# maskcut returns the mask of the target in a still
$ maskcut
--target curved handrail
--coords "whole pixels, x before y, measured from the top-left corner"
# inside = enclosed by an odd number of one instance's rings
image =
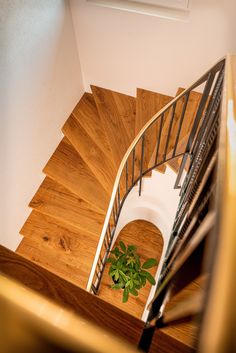
[[[209,70],[196,81],[188,88],[183,91],[165,106],[150,119],[143,127],[134,139],[130,146],[126,152],[121,162],[117,173],[112,192],[110,201],[101,234],[97,248],[87,286],[87,291],[91,291],[93,281],[98,264],[99,258],[106,235],[107,230],[114,206],[118,189],[120,184],[122,174],[125,169],[126,164],[129,158],[139,142],[143,137],[148,129],[159,119],[177,103],[181,98],[186,97],[186,106],[190,92],[196,88],[204,83],[209,83],[209,88],[202,97],[207,99],[209,95],[210,89],[212,86],[215,75],[220,70],[225,59],[222,58]],[[147,171],[144,173],[142,173],[135,183],[140,180]],[[148,169],[148,171],[154,169],[158,166],[154,165],[153,167]],[[160,165],[166,163],[166,160],[159,164]],[[179,156],[174,156],[174,159]],[[203,112],[203,105],[202,107],[201,107]]]

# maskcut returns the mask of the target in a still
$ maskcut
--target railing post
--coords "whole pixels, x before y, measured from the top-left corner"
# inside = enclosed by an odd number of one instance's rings
[[[142,137],[142,141],[141,154],[140,169],[140,173],[139,188],[139,196],[141,196],[142,183],[143,171],[143,167],[144,151],[145,136],[145,132]]]

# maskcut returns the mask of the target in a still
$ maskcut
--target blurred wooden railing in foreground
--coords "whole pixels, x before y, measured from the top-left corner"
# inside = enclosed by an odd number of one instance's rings
[[[218,181],[217,186],[217,222],[215,226],[215,234],[214,241],[211,245],[213,254],[213,258],[210,264],[213,274],[206,304],[206,311],[201,331],[201,336],[200,351],[210,353],[234,352],[236,348],[236,343],[235,330],[236,324],[235,283],[236,255],[236,55],[228,55],[226,59],[225,78],[221,116],[219,150],[219,157],[217,177]]]

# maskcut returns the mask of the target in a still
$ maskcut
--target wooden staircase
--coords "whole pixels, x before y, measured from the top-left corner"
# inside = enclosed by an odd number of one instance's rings
[[[45,178],[29,204],[33,210],[20,231],[23,238],[16,252],[22,256],[69,282],[85,290],[103,225],[117,171],[124,155],[136,135],[152,116],[170,101],[172,97],[138,88],[136,98],[99,87],[92,86],[92,94],[85,93],[69,117],[62,129],[64,136],[62,140],[44,168]],[[182,130],[181,135],[180,147],[190,129],[201,95],[196,93],[192,95],[188,107],[188,121]],[[156,135],[149,133],[146,140],[147,146],[143,165],[148,166],[153,156]],[[137,317],[141,317],[140,305],[144,305],[145,300],[141,299],[138,310],[133,301],[133,311],[117,302],[117,306]],[[108,291],[101,289],[102,299],[116,305]],[[176,109],[174,124],[175,134],[180,118],[179,109]],[[137,229],[133,229],[128,238],[130,242],[135,244]],[[167,116],[162,127],[167,130],[171,119]],[[148,241],[146,251],[153,253],[153,243]],[[149,225],[142,223],[142,231],[152,232]],[[164,151],[167,135],[161,142],[160,151]],[[160,240],[156,250],[160,257],[162,245]],[[165,164],[156,169],[164,174]],[[173,141],[170,142],[168,152],[173,149]],[[178,163],[175,163],[174,170],[178,171]],[[141,163],[137,158],[136,163]],[[147,298],[148,293],[143,297]]]

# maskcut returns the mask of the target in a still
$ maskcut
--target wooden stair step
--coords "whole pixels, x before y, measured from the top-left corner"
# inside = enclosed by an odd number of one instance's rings
[[[88,232],[79,230],[57,219],[33,210],[26,221],[21,230],[20,234],[29,239],[36,241],[41,247],[58,254],[59,258],[66,262],[79,268],[90,269],[92,265],[98,242],[98,237]]]
[[[78,153],[66,138],[64,138],[60,143],[43,170],[43,172],[51,178],[67,188],[72,192],[91,204],[97,209],[105,214],[109,203],[109,195],[103,188],[87,165]]]
[[[135,98],[130,96],[119,93],[106,89],[94,86],[91,86],[93,94],[107,137],[113,157],[118,170],[118,168],[123,157],[129,147],[135,136],[135,132],[134,130],[135,126],[136,108]]]
[[[22,256],[44,268],[66,280],[82,288],[86,288],[90,268],[84,264],[83,266],[77,266],[69,261],[69,256],[63,255],[59,256],[57,252],[53,251],[44,244],[36,240],[24,237],[17,249],[16,252]]]
[[[140,255],[141,262],[145,261],[149,258],[156,258],[158,262],[161,257],[163,246],[163,239],[160,230],[155,226],[149,222],[141,220],[138,220],[131,222],[124,227],[119,234],[114,246],[115,248],[121,240],[127,245],[136,245],[138,249],[137,253]],[[129,299],[127,303],[122,303],[122,290],[112,290],[111,288],[112,280],[108,274],[109,268],[109,264],[105,268],[99,292],[99,297],[139,319],[141,318],[150,292],[151,286],[149,283],[139,291],[139,296],[137,297],[130,295]],[[150,271],[154,277],[157,270],[157,266],[150,270]]]
[[[100,148],[97,144],[97,140],[90,136],[83,128],[76,117],[72,114],[68,119],[63,128],[63,132],[91,170],[105,190],[106,190],[109,195],[111,193],[116,174],[115,167],[113,163],[107,156]]]
[[[149,120],[160,110],[173,99],[173,97],[138,88],[137,91],[136,107],[137,113],[136,112],[135,133],[136,135]],[[145,137],[145,151],[143,163],[143,168],[146,169],[153,166],[150,164],[150,160],[154,151],[156,144],[158,132],[158,123],[156,123],[146,132]],[[165,165],[158,167],[158,171],[165,172],[166,166]]]
[[[90,137],[94,140],[99,148],[108,158],[112,159],[112,156],[107,138],[98,112],[94,98],[92,94],[85,92],[81,99],[74,109],[72,113],[77,120]]]
[[[64,187],[48,177],[46,177],[37,191],[29,205],[30,207],[39,211],[44,214],[51,216],[71,225],[79,229],[87,231],[91,233],[99,236],[101,232],[105,216],[96,210],[89,204],[85,201],[74,194]]]
[[[84,318],[91,321],[93,324],[112,332],[117,335],[122,339],[127,340],[131,343],[137,346],[144,326],[143,322],[129,315],[110,304],[102,300],[97,296],[93,295],[76,285],[62,278],[28,260],[24,257],[9,250],[0,245],[0,272],[6,276],[11,278],[25,286],[60,305],[62,309],[66,308]]]

